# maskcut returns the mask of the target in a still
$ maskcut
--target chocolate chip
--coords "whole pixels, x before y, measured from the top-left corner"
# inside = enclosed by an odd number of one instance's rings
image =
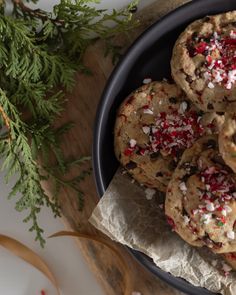
[[[207,108],[209,110],[214,110],[214,106],[210,103],[208,103]]]
[[[202,241],[208,246],[213,246],[213,241],[210,239],[208,234],[206,234],[203,238],[202,236]]]
[[[198,171],[198,167],[196,166],[190,166],[189,173],[191,175],[193,175],[197,173]]]
[[[206,16],[206,18],[205,16],[203,20],[206,22],[210,21],[210,17],[208,16]]]
[[[198,36],[198,32],[194,32],[192,35],[191,39],[194,41],[197,41],[199,37]]]
[[[235,132],[232,136],[232,140],[235,145],[236,143],[236,134]]]
[[[194,57],[195,55],[195,49],[193,45],[192,44],[188,44],[187,47],[188,52],[190,57]]]
[[[188,75],[186,75],[186,78],[185,78],[188,83],[192,83],[193,81],[192,77]]]
[[[195,71],[195,75],[198,76],[200,76],[201,72],[199,68],[198,67]]]
[[[186,183],[190,176],[189,174],[185,174],[181,179],[181,181],[185,182]]]
[[[224,112],[216,112],[217,115],[222,116],[224,115]]]
[[[158,158],[160,154],[160,152],[155,152],[150,154],[150,159],[154,160]]]
[[[210,148],[208,149],[212,148],[215,149],[217,146],[217,144],[215,140],[213,139],[209,139],[205,144],[204,142],[204,146],[203,144],[204,148]]]
[[[204,114],[205,113],[201,110],[200,109],[197,113],[198,116],[202,117]]]
[[[217,154],[215,155],[210,159],[214,162],[214,163],[222,165],[225,165],[225,163],[221,155]]]
[[[157,172],[156,175],[156,177],[163,177],[163,173],[161,172]]]
[[[169,100],[170,103],[175,104],[177,103],[177,98],[175,97],[170,97]]]
[[[179,159],[180,159],[184,151],[185,150],[183,150],[180,149],[176,151],[176,158]]]
[[[183,205],[182,214],[184,216],[189,216],[188,212],[186,211],[184,206]]]
[[[206,56],[210,53],[209,52],[208,50],[204,50],[204,52],[202,53],[205,57]]]
[[[129,170],[135,169],[137,166],[137,164],[135,162],[131,161],[129,163],[125,165],[125,168]]]
[[[190,162],[185,162],[181,164],[180,167],[181,169],[185,169],[189,167],[190,166]]]
[[[169,164],[168,166],[169,170],[174,170],[177,166],[177,164],[173,159]]]

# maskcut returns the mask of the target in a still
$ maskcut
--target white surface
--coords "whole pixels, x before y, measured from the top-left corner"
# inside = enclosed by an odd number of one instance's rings
[[[48,240],[45,249],[41,249],[39,245],[35,243],[33,234],[28,232],[29,224],[24,224],[22,221],[25,215],[16,212],[14,208],[14,200],[10,201],[7,198],[10,186],[5,185],[2,174],[0,174],[1,183],[0,202],[0,233],[8,235],[19,240],[37,252],[48,264],[54,273],[59,283],[61,291],[61,295],[103,295],[104,293],[93,275],[89,270],[81,255],[75,242],[70,238],[57,238]],[[40,295],[40,290],[45,290],[47,295],[55,295],[56,293],[53,287],[50,283],[41,273],[11,254],[6,250],[0,247],[0,295]],[[45,231],[45,236],[65,228],[59,219],[54,219],[48,209],[44,209],[41,214],[41,224]],[[103,0],[101,4],[103,8],[119,8],[128,3],[128,0]],[[40,0],[39,3],[41,8],[51,9],[54,3],[59,1]],[[154,0],[142,0],[141,7],[148,4]]]

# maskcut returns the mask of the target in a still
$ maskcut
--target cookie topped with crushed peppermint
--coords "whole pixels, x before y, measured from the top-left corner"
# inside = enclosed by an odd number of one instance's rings
[[[236,176],[232,170],[227,166],[219,153],[217,136],[205,136],[200,139],[189,149],[184,152],[180,161],[167,188],[167,193],[165,205],[165,211],[168,218],[174,225],[174,230],[188,243],[195,246],[206,246],[216,253],[224,253],[236,251],[236,221],[235,217],[236,211]]]
[[[225,111],[225,109],[230,102],[235,101],[236,91],[236,25],[235,23],[236,11],[211,16],[198,20],[189,25],[176,41],[171,62],[172,75],[177,84],[184,90],[189,98],[201,109],[205,111]]]
[[[148,187],[155,188],[164,192],[175,168],[184,150],[192,146],[195,141],[201,136],[218,132],[223,122],[224,117],[213,113],[204,113],[198,109],[187,99],[185,95],[179,87],[166,81],[158,82],[145,81],[144,85],[129,95],[119,108],[114,131],[114,144],[116,157],[135,179]]]

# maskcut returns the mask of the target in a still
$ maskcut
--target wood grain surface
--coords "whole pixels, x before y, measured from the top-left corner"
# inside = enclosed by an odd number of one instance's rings
[[[77,157],[81,155],[91,155],[92,141],[95,114],[97,106],[106,82],[114,66],[113,65],[110,57],[104,57],[104,45],[102,41],[98,41],[95,45],[91,46],[87,51],[84,58],[86,64],[92,71],[92,76],[88,76],[80,74],[76,74],[76,86],[71,94],[66,95],[68,99],[66,109],[62,116],[56,124],[59,124],[70,121],[74,122],[75,126],[69,133],[65,135],[63,143],[63,149],[66,155]],[[120,295],[124,294],[124,278],[121,266],[119,261],[109,249],[93,242],[77,240],[78,244],[91,269],[94,273],[103,287],[106,294],[111,295]],[[76,195],[72,192],[67,190],[63,190],[60,195],[63,216],[68,229],[77,230],[98,235],[103,235],[88,223],[88,219],[99,200],[94,183],[93,176],[87,178],[82,187],[85,193],[85,207],[81,213],[78,209],[78,201]],[[143,295],[166,295],[181,294],[154,276],[142,267],[127,251],[124,247],[114,242],[116,247],[128,263],[130,267],[130,277],[133,281],[133,290],[139,292]],[[117,36],[116,42],[124,47],[124,51],[140,33],[152,23],[171,10],[188,1],[185,0],[158,0],[153,4],[138,13],[135,16],[140,19],[141,25],[130,34],[133,37],[128,39],[122,35]],[[82,294],[85,295],[97,295],[95,294]]]

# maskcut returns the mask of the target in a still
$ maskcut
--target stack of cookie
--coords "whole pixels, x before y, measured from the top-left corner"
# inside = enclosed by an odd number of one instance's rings
[[[236,12],[230,12],[220,15],[207,17],[196,21],[188,26],[178,39],[174,47],[171,63],[172,76],[175,82],[161,81],[151,82],[145,78],[144,85],[129,95],[122,104],[118,112],[115,127],[115,149],[116,157],[120,162],[138,182],[148,187],[166,193],[165,208],[165,213],[169,222],[173,228],[185,241],[194,246],[199,247],[208,246],[213,252],[222,254],[235,270],[236,268],[236,216],[236,45]]]

